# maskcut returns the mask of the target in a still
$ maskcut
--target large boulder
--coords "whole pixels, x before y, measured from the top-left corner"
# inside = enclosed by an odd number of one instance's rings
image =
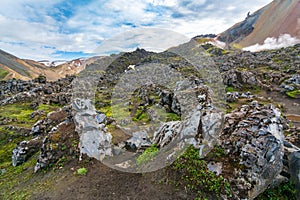
[[[298,200],[300,199],[300,151],[295,151],[289,155],[289,162],[290,172],[291,178],[294,183],[296,187],[296,196]]]
[[[234,69],[230,69],[232,70],[227,71],[222,74],[224,84],[229,86],[233,86],[238,88],[242,86],[243,84],[250,85],[254,86],[261,85],[261,83],[257,76],[252,72],[250,71],[242,71]]]
[[[76,131],[79,135],[80,139],[80,143],[79,145],[81,154],[85,154],[89,156],[89,157],[93,157],[99,160],[103,160],[105,156],[112,156],[112,148],[111,144],[112,138],[111,134],[107,132],[107,130],[104,124],[99,124],[99,118],[94,107],[92,103],[89,99],[76,99],[73,103],[73,108],[75,112],[74,120],[76,127]]]
[[[266,106],[260,105],[255,101],[249,105],[245,105],[229,114],[226,115],[225,126],[219,141],[220,146],[226,151],[226,161],[222,164],[228,169],[221,174],[227,178],[231,184],[232,188],[236,197],[244,199],[253,199],[268,188],[272,184],[274,179],[279,175],[283,167],[283,163],[282,159],[284,154],[283,143],[284,138],[282,125],[284,121],[279,110],[271,105]]]

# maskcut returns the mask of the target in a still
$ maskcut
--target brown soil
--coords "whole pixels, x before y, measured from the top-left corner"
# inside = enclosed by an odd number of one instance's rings
[[[36,194],[30,199],[35,200],[51,200],[62,199],[66,200],[83,199],[88,200],[92,199],[103,200],[136,200],[140,199],[145,200],[149,199],[153,200],[184,199],[193,199],[196,197],[192,194],[188,194],[184,189],[180,189],[180,190],[171,184],[166,184],[165,174],[165,170],[160,170],[155,172],[143,174],[134,174],[117,171],[107,167],[97,160],[91,160],[86,166],[88,172],[86,176],[74,175],[74,169],[73,171],[69,169],[64,171],[50,172],[56,177],[51,186],[44,191]]]
[[[284,94],[279,92],[263,92],[263,94],[262,95],[267,98],[270,97],[276,106],[276,104],[281,104],[283,108],[282,108],[285,115],[286,117],[287,115],[287,119],[291,120],[295,126],[300,126],[300,122],[299,118],[300,112],[300,103],[299,99],[293,98],[291,98]]]

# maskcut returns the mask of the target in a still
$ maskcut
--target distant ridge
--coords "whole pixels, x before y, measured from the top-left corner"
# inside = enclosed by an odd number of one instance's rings
[[[53,66],[48,66],[42,63],[46,61],[38,62],[31,60],[21,59],[0,49],[0,79],[11,79],[13,78],[25,80],[29,80],[37,77],[42,74],[46,76],[49,81],[54,81],[67,75],[76,74],[80,72],[85,66],[85,59],[78,59],[67,62],[68,61],[54,63]]]

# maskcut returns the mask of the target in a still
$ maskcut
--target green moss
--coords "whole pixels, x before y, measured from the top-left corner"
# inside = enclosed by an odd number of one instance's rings
[[[150,120],[149,115],[145,112],[142,111],[138,111],[135,116],[136,117],[132,117],[133,122],[134,121],[147,122],[151,121]]]
[[[138,157],[136,161],[137,165],[141,165],[141,164],[149,162],[149,161],[155,157],[156,154],[157,156],[158,150],[158,149],[156,145],[157,144],[153,144],[152,146],[148,148]]]
[[[183,76],[187,77],[194,76],[201,78],[202,77],[199,71],[193,66],[184,66],[182,67],[177,69],[179,73],[180,72]]]
[[[37,157],[39,153],[37,153],[33,156],[26,162],[22,165],[16,166],[18,167],[13,167],[10,160],[0,164],[0,169],[4,169],[7,171],[4,173],[0,174],[0,192],[2,199],[13,199],[11,200],[20,199],[29,199],[30,195],[30,194],[29,190],[17,190],[14,188],[18,187],[19,189],[21,185],[26,185],[26,182],[33,177],[34,173],[33,174],[33,169],[36,163]]]
[[[234,90],[235,89],[231,86],[227,86],[229,87],[226,87],[226,92],[233,92]]]
[[[268,189],[256,198],[256,200],[296,200],[296,196],[295,185],[291,182],[286,183],[282,184],[276,188],[270,189]]]
[[[12,150],[16,147],[16,143],[10,142],[12,143],[9,143],[5,145],[0,146],[0,163],[8,162],[11,161],[12,154]]]
[[[15,120],[9,124],[14,125],[16,125],[17,126],[30,128],[37,120],[35,119],[30,119],[30,114],[34,111],[31,107],[30,109],[29,103],[18,103],[14,104],[11,104],[3,106],[0,107],[0,118],[9,118]]]
[[[227,180],[222,177],[223,176],[218,176],[212,172],[207,169],[207,162],[204,160],[199,158],[199,151],[192,146],[187,148],[184,154],[180,157],[173,163],[172,167],[176,172],[180,174],[179,178],[177,181],[177,185],[187,186],[187,188],[193,191],[197,191],[200,198],[207,197],[206,193],[209,193],[219,198],[222,193],[230,197],[230,185]]]
[[[9,72],[1,68],[0,69],[0,80],[3,80],[9,73]]]
[[[37,109],[40,110],[42,110],[46,112],[47,113],[54,111],[62,106],[58,105],[59,104],[40,104]]]
[[[209,153],[207,156],[208,157],[223,158],[221,157],[225,156],[225,152],[224,149],[218,146],[215,146]]]
[[[77,174],[80,175],[86,175],[87,173],[87,169],[83,167],[84,168],[80,168],[77,170]]]
[[[166,121],[180,121],[181,119],[182,118],[175,113],[166,113],[166,118],[167,116]]]
[[[103,113],[108,117],[112,117],[112,109],[110,105],[108,106],[107,106],[99,108],[99,110]]]
[[[300,97],[300,90],[292,90],[294,91],[290,91],[286,92],[287,95],[292,98],[296,98]]]

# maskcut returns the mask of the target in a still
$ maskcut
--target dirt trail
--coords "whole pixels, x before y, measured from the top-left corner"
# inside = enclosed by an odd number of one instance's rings
[[[187,194],[184,190],[180,190],[173,185],[168,185],[164,183],[159,183],[165,175],[165,170],[160,170],[155,172],[143,174],[134,174],[117,171],[109,168],[98,161],[93,160],[93,164],[89,164],[87,168],[88,172],[86,176],[75,176],[71,170],[67,171],[60,175],[61,178],[57,179],[46,192],[39,193],[34,195],[33,200],[62,200],[60,199],[69,200],[79,199],[90,200],[145,200],[157,200],[180,199],[194,199],[193,194]]]
[[[280,104],[283,106],[283,110],[285,115],[289,120],[293,121],[293,124],[300,127],[300,99],[295,99],[291,98],[284,94],[277,92],[263,92],[263,94],[262,95],[267,98],[270,97],[276,104]]]

